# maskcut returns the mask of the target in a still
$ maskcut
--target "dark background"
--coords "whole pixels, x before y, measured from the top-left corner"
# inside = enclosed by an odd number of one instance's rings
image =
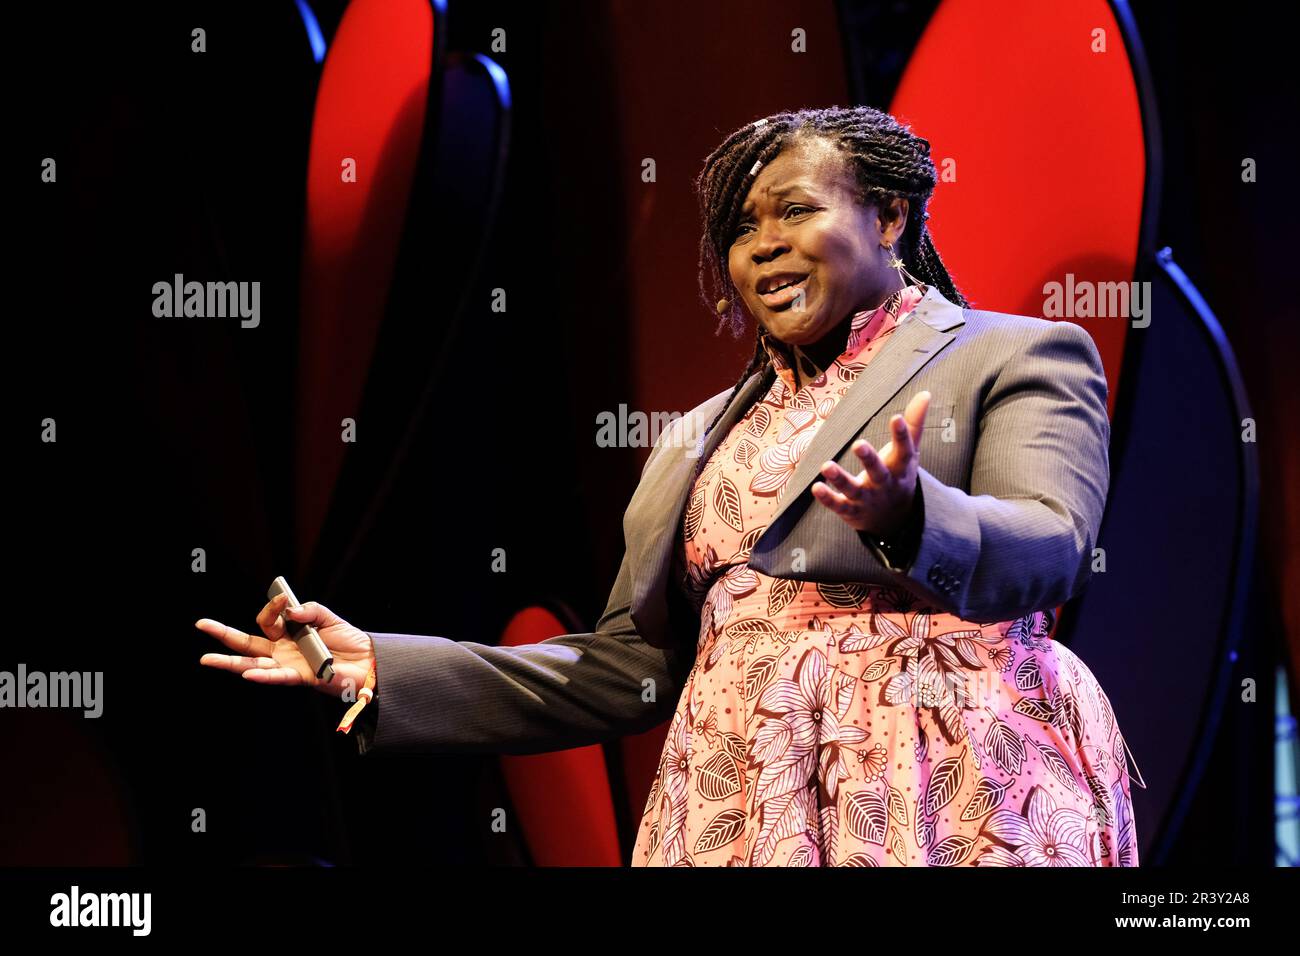
[[[316,71],[291,3],[25,10],[9,29],[8,102],[19,120],[6,159],[11,187],[7,368],[9,448],[9,612],[1,668],[105,671],[105,717],[89,721],[49,711],[3,713],[7,784],[0,861],[81,864],[317,859],[335,862],[523,862],[523,847],[478,825],[489,807],[507,805],[494,757],[369,758],[334,730],[341,707],[308,689],[268,689],[198,666],[200,654],[221,648],[191,625],[206,616],[249,630],[275,573],[364,629],[432,634],[492,643],[516,607],[559,597],[591,627],[604,605],[622,547],[620,519],[644,456],[635,449],[597,450],[592,439],[595,414],[647,394],[646,370],[627,320],[629,257],[647,254],[617,197],[625,178],[610,131],[618,83],[639,82],[690,107],[688,77],[627,78],[605,30],[619,6],[451,3],[450,47],[488,52],[489,30],[506,27],[513,110],[508,186],[485,288],[510,288],[509,312],[478,311],[473,320],[444,331],[452,348],[419,442],[376,521],[358,541],[336,526],[328,548],[357,550],[335,586],[336,567],[292,565],[291,411],[302,190]],[[1166,135],[1161,234],[1215,308],[1235,349],[1262,430],[1294,435],[1295,286],[1294,84],[1283,7],[1136,5]],[[1224,838],[1241,764],[1242,732],[1229,719],[1183,852],[1197,862],[1271,864],[1273,850]],[[161,322],[151,317],[151,285],[176,273],[262,281],[262,326],[241,330],[237,320]],[[664,356],[649,375],[672,375],[672,350],[710,342],[716,373],[675,390],[680,411],[734,383],[746,346],[712,336],[713,321],[688,289],[676,293],[652,333]],[[1263,553],[1286,554],[1288,442],[1264,445]],[[1283,592],[1276,583],[1254,653],[1265,670],[1283,646]],[[694,275],[697,223],[681,221],[674,277]],[[674,11],[684,38],[705,51],[730,39],[691,36],[690,6]],[[546,402],[560,426],[542,429],[516,409]],[[1236,173],[1245,154],[1259,158],[1260,183],[1243,188]],[[39,183],[39,160],[58,157],[58,188]],[[189,54],[192,24],[208,28],[209,54]],[[491,548],[508,550],[511,574],[490,573]],[[36,422],[56,419],[59,442],[39,444]],[[343,5],[317,4],[327,38]],[[192,548],[206,548],[207,573],[190,572]],[[207,833],[190,832],[193,808],[207,810]],[[549,560],[543,543],[568,543],[564,562]],[[797,106],[773,91],[767,112]],[[340,514],[363,507],[341,490]],[[735,3],[738,30],[756,12]],[[718,117],[720,131],[754,117]],[[758,81],[707,73],[715,83]]]

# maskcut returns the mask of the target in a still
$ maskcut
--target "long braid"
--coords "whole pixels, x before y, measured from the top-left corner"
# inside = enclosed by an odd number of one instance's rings
[[[851,162],[859,190],[859,201],[885,210],[896,197],[908,200],[909,216],[897,250],[909,272],[961,308],[969,305],[941,260],[925,222],[930,218],[926,208],[939,178],[930,156],[930,144],[887,113],[866,106],[784,111],[737,129],[707,158],[694,184],[704,229],[699,244],[699,292],[708,309],[718,311],[719,323],[714,335],[729,326],[733,339],[740,337],[747,324],[738,296],[729,278],[729,250],[741,209],[756,173],[795,138],[816,137],[831,140]],[[774,377],[771,361],[755,327],[754,352],[728,398],[701,436],[700,446],[734,400],[742,385],[757,370]],[[705,455],[698,456],[692,484],[704,467]]]
[[[912,259],[913,264],[908,270],[928,285],[935,285],[944,297],[949,301],[964,308],[970,304],[955,285],[943,263],[934,245],[928,228],[922,228],[919,245]]]

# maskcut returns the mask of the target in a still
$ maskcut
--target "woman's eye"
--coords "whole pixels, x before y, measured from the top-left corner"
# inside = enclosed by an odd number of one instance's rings
[[[739,238],[752,227],[751,223],[746,222],[738,225],[732,241]],[[786,212],[787,216],[792,212],[796,210],[807,212],[813,211],[812,207],[800,205],[791,205]]]

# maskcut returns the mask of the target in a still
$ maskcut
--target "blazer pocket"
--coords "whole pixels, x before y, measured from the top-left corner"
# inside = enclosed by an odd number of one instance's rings
[[[954,414],[955,402],[946,403],[932,403],[928,409],[926,414],[924,427],[927,432],[933,429],[937,431],[943,429],[950,418],[953,425],[957,422]]]
[[[926,445],[944,441],[944,429],[950,425],[957,428],[957,415],[953,413],[957,403],[941,401],[940,405],[931,405],[926,411],[926,431],[920,438]],[[959,441],[955,433],[949,441]]]
[[[930,406],[926,411],[926,429],[934,425],[943,425],[945,419],[956,419],[952,412],[957,408],[957,402],[942,402],[931,399]],[[896,408],[891,408],[887,411],[882,411],[872,419],[872,423],[886,432],[889,432],[889,420],[895,415],[902,415],[906,410],[906,405]]]
[[[940,402],[932,401],[926,413],[924,428],[928,433],[931,429],[938,430],[944,427],[945,420],[950,418],[956,423],[954,402]],[[886,435],[888,441],[889,431],[889,423],[895,414],[904,414],[905,408],[901,407],[880,413],[874,420],[872,426],[862,433],[865,438],[868,432]]]
[[[926,448],[943,441],[942,433],[947,419],[951,419],[953,424],[957,423],[954,402],[932,402],[926,413],[922,443]],[[889,429],[889,422],[895,414],[903,414],[904,408],[897,408],[879,414],[873,418],[870,425],[861,431],[853,440],[865,439],[878,450],[893,439]],[[845,461],[860,463],[860,459],[850,452],[845,455]]]

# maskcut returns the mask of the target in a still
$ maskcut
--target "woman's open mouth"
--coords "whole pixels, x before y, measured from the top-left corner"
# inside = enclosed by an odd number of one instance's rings
[[[768,292],[760,294],[760,298],[769,309],[777,310],[789,305],[806,292],[809,275],[805,275],[797,280],[792,279]]]

